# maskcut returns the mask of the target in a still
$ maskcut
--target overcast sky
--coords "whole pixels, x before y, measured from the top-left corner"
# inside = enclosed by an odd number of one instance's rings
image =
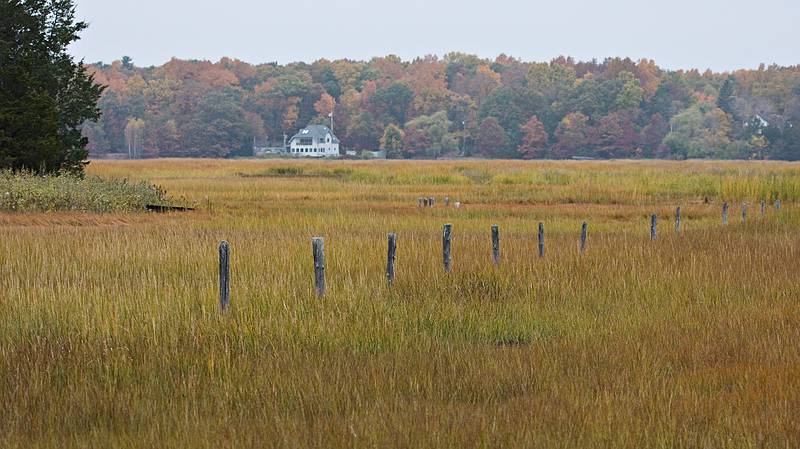
[[[584,60],[612,56],[654,59],[660,66],[671,69],[708,68],[718,71],[756,67],[760,64],[800,65],[800,0],[552,0],[548,1],[498,0],[299,0],[287,1],[265,0],[77,0],[78,17],[91,25],[72,48],[72,54],[89,62],[110,62],[128,54],[139,66],[160,65],[172,57],[213,60],[227,56],[253,63],[302,61],[311,62],[319,58],[368,60],[372,57],[393,54],[405,58],[458,51],[493,58],[501,53],[531,61],[546,61],[563,54]]]

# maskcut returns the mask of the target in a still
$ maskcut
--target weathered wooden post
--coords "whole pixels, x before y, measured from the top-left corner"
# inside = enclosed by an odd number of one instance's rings
[[[447,208],[448,205],[449,207],[450,199],[449,197],[445,197],[444,200],[444,204]]]
[[[657,215],[655,214],[651,214],[650,221],[650,236],[651,240],[656,240],[657,230]]]
[[[452,267],[451,250],[452,224],[445,224],[443,228],[443,259],[444,267],[446,272],[450,272]]]
[[[747,210],[747,203],[745,202],[743,202],[741,208],[742,222],[746,222]]]
[[[729,206],[727,202],[724,202],[722,206],[722,221],[723,225],[727,225],[728,223],[728,212]]]
[[[538,225],[538,249],[539,257],[542,258],[544,257],[545,243],[544,230],[544,226],[543,222],[539,222]]]
[[[325,272],[324,249],[324,241],[322,237],[312,237],[312,244],[314,267],[314,271],[315,289],[318,297],[323,297],[325,292],[325,277],[324,270]]]
[[[495,266],[498,266],[500,262],[500,252],[499,229],[499,225],[492,225],[491,228],[492,252],[493,261]]]
[[[224,240],[219,243],[219,285],[220,289],[219,294],[220,307],[222,311],[227,310],[230,302],[230,244]]]
[[[681,208],[679,205],[676,209],[675,222],[675,229],[676,233],[680,233],[681,229]]]
[[[781,208],[781,201],[780,199],[776,199],[774,205],[776,213],[777,212],[779,212]]]
[[[580,253],[583,254],[585,250],[586,244],[588,227],[588,223],[584,220],[581,227],[580,244]]]
[[[397,238],[396,233],[388,233],[388,248],[387,261],[386,274],[389,287],[392,286],[395,276],[395,263],[397,242]]]
[[[760,216],[763,217],[765,216],[766,212],[766,204],[765,200],[761,200],[760,203]]]

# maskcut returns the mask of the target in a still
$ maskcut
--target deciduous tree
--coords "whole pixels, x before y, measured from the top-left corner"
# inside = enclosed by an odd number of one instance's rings
[[[314,109],[319,115],[323,117],[327,117],[333,112],[335,105],[335,101],[333,97],[326,92],[321,94],[320,98],[314,105]]]
[[[380,141],[380,148],[386,152],[387,158],[394,159],[401,157],[404,143],[404,131],[394,124],[390,124],[384,129],[384,133]]]
[[[575,112],[569,114],[562,119],[557,128],[555,135],[556,141],[553,152],[555,157],[566,158],[575,155],[586,155],[587,151],[586,147],[588,134],[590,130],[589,121],[587,116],[579,112]]]
[[[441,111],[429,116],[421,116],[407,123],[406,128],[405,148],[410,157],[426,156],[435,158],[447,153],[457,151],[458,147],[458,141],[456,136],[450,132],[451,124],[445,111]]]
[[[672,130],[664,139],[664,143],[675,157],[682,158],[725,158],[737,156],[731,153],[732,148],[730,136],[731,125],[729,116],[713,103],[703,102],[695,105],[675,116],[670,122]]]
[[[536,116],[532,116],[526,123],[521,126],[523,134],[523,142],[517,149],[519,153],[524,159],[543,158],[546,153],[546,149],[548,141],[548,135],[541,121]]]
[[[486,117],[479,126],[476,144],[478,153],[487,157],[497,158],[508,157],[509,149],[509,141],[505,131],[498,120],[494,117]]]

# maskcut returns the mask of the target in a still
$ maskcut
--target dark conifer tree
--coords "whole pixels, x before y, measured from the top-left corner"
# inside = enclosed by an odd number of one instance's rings
[[[86,120],[96,120],[100,113],[96,105],[103,88],[94,84],[92,77],[85,72],[82,63],[74,61],[67,51],[67,46],[78,39],[78,33],[86,27],[85,23],[75,21],[75,10],[72,0],[0,0],[0,167],[16,170],[26,169],[44,173],[63,170],[82,173],[87,156],[87,139],[81,135],[80,127]]]

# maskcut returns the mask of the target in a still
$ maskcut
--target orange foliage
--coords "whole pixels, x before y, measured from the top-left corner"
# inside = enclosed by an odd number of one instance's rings
[[[314,108],[321,116],[326,117],[334,110],[335,102],[333,97],[327,93],[323,93],[318,101],[314,103]]]

